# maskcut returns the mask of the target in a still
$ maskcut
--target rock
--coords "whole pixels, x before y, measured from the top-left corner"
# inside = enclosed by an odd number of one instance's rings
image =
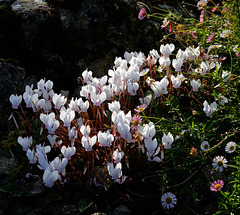
[[[59,206],[57,210],[55,211],[53,215],[79,215],[81,214],[78,210],[77,206],[72,204],[64,204],[66,205]]]
[[[4,12],[13,18],[10,23],[5,14],[2,18],[4,27],[2,36],[6,41],[7,46],[0,47],[5,58],[13,58],[17,59],[27,72],[27,76],[35,74],[39,80],[42,78],[51,79],[54,83],[55,91],[68,90],[72,93],[77,86],[77,77],[87,68],[91,69],[98,77],[106,74],[116,56],[123,56],[124,51],[143,51],[158,47],[159,35],[153,33],[151,24],[148,23],[147,20],[141,21],[137,18],[138,11],[134,0],[115,0],[111,1],[95,0],[68,0],[58,1],[50,0],[46,1],[40,0],[17,0],[11,6],[11,8],[5,8]],[[15,26],[11,31],[7,30],[10,26]],[[14,47],[9,50],[9,46]],[[8,21],[9,25],[5,24]]]
[[[92,215],[107,215],[107,214],[102,212],[99,212],[91,214]]]
[[[22,194],[25,196],[35,196],[41,194],[46,188],[46,187],[43,183],[43,182],[42,178],[38,178],[34,179],[30,181],[28,181],[22,185],[22,189],[24,193]]]
[[[131,215],[131,211],[130,210],[127,206],[123,205],[121,205],[119,206],[113,210],[110,214],[111,215]]]
[[[15,168],[18,166],[18,163],[16,159],[14,158],[9,158],[2,156],[0,156],[0,176],[7,175]]]
[[[21,94],[23,90],[23,84],[25,76],[25,71],[23,68],[16,66],[12,63],[8,62],[12,60],[8,60],[0,59],[0,111],[1,109],[0,116],[0,141],[7,133],[8,123],[8,119],[12,111],[11,107],[11,103],[9,102],[9,98],[11,94]]]

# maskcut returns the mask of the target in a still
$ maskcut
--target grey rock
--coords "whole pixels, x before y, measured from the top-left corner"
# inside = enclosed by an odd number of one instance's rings
[[[0,175],[8,175],[12,170],[18,166],[18,163],[16,159],[14,158],[9,158],[2,156],[0,156]]]
[[[16,93],[22,90],[22,86],[24,79],[25,75],[25,71],[23,68],[16,66],[12,63],[9,63],[6,59],[6,61],[0,59],[0,105],[1,105],[7,102],[11,94]]]
[[[79,215],[81,214],[78,210],[77,206],[72,204],[66,204],[61,206],[60,206],[54,211],[53,215]]]
[[[110,214],[111,215],[131,215],[131,211],[130,210],[127,206],[123,205],[121,205],[119,206],[113,210]]]
[[[0,111],[0,140],[4,139],[4,137],[7,133],[8,123],[8,119],[12,111],[11,104],[9,101],[9,98],[11,94],[16,94],[22,93],[23,89],[23,84],[25,76],[25,71],[23,68],[16,66],[12,63],[0,59]]]
[[[91,214],[92,215],[107,215],[107,214],[102,212],[99,212]]]

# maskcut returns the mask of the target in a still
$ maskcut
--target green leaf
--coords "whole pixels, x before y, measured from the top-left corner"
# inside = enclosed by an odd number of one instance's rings
[[[0,187],[0,191],[5,192],[11,193],[14,197],[15,196],[20,197],[22,193],[21,187],[17,185],[13,184],[9,184],[5,186],[1,188]]]
[[[48,195],[47,198],[47,202],[49,202],[58,201],[62,199],[62,198],[59,194],[55,193],[52,193]]]
[[[81,200],[80,200],[78,204],[78,210],[81,212],[85,211],[86,209],[90,207],[93,203],[92,200],[86,198]]]

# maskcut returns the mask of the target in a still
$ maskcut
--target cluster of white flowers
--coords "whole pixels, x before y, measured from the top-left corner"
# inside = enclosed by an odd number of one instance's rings
[[[164,158],[163,149],[170,149],[174,139],[171,133],[163,134],[161,146],[156,138],[154,137],[156,133],[155,126],[152,122],[140,125],[138,118],[133,116],[130,110],[127,111],[124,105],[120,103],[121,94],[127,94],[131,96],[136,96],[139,92],[140,79],[144,76],[146,82],[153,92],[143,98],[139,98],[139,103],[145,108],[150,105],[151,101],[156,97],[169,93],[169,84],[176,89],[180,88],[183,82],[188,83],[187,78],[181,73],[183,66],[186,75],[190,78],[193,73],[195,77],[200,75],[204,76],[214,68],[219,68],[220,66],[216,61],[214,62],[215,57],[208,53],[201,57],[201,63],[199,63],[200,53],[200,47],[187,47],[184,51],[179,49],[176,55],[176,59],[171,60],[171,55],[175,48],[174,44],[160,45],[161,56],[154,48],[146,58],[142,52],[125,52],[123,60],[121,57],[115,59],[113,69],[109,69],[108,74],[100,78],[93,77],[91,71],[85,70],[82,74],[83,85],[80,92],[80,98],[73,98],[68,102],[67,98],[63,95],[54,93],[52,81],[40,80],[37,84],[37,88],[33,90],[33,86],[26,86],[23,96],[11,95],[9,100],[12,104],[12,108],[17,109],[23,98],[27,108],[32,108],[33,112],[38,112],[42,123],[41,133],[45,134],[49,142],[37,145],[33,144],[34,140],[30,137],[19,137],[18,141],[26,152],[30,163],[38,163],[38,167],[44,171],[43,180],[47,186],[52,186],[57,179],[64,183],[61,176],[65,176],[65,168],[68,162],[77,152],[76,141],[87,152],[91,152],[95,150],[94,146],[112,148],[111,158],[107,163],[109,174],[114,180],[118,180],[122,178],[122,165],[121,161],[125,155],[124,151],[118,150],[118,145],[112,144],[120,139],[129,143],[136,141],[141,142],[139,146],[144,154],[145,151],[149,161],[161,162]],[[88,110],[90,106],[100,110],[106,101],[111,114],[111,128],[107,130],[92,125],[87,119]],[[217,105],[215,102],[209,105],[205,100],[203,110],[209,118],[217,109]],[[201,84],[200,79],[191,79],[189,82],[193,92],[197,92]],[[61,153],[52,161],[48,161],[47,154],[52,150],[57,150],[58,147]],[[158,71],[163,78],[158,81],[151,77],[152,68],[156,68],[157,65]],[[230,75],[226,70],[222,74],[223,83],[227,81]],[[223,106],[228,100],[223,95],[220,102]],[[175,75],[169,75],[171,64],[175,71]],[[99,111],[94,114],[99,117]],[[62,131],[66,133],[63,139]],[[161,150],[161,157],[157,156]]]

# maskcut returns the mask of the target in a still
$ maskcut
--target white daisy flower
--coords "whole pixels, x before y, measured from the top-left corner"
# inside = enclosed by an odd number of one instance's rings
[[[163,194],[161,198],[161,200],[163,208],[169,209],[175,207],[173,206],[177,203],[177,199],[175,195],[170,192],[166,192],[168,193]]]
[[[210,147],[209,142],[207,141],[203,141],[200,147],[201,147],[201,150],[204,151],[208,150]]]
[[[222,156],[216,156],[213,160],[213,161],[212,165],[215,170],[221,172],[223,171],[223,167],[226,168],[227,168],[227,164],[225,163],[229,162]]]
[[[236,149],[236,143],[231,141],[232,142],[227,143],[226,148],[225,146],[225,151],[228,153],[233,153]]]
[[[232,32],[229,30],[224,30],[221,34],[220,32],[220,37],[223,38],[229,37]]]

